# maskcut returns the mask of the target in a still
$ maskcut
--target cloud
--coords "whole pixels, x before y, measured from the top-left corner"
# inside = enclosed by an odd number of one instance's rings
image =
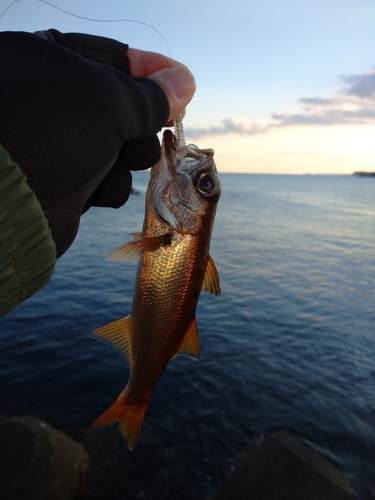
[[[375,124],[375,67],[366,73],[346,76],[341,78],[345,85],[331,97],[303,97],[298,102],[300,110],[282,111],[273,113],[269,122],[265,123],[252,122],[244,118],[225,118],[220,125],[207,128],[194,128],[186,129],[186,135],[195,138],[210,135],[222,135],[232,133],[255,135],[276,129],[296,125],[321,125],[325,126],[343,124]]]
[[[328,98],[302,98],[299,102],[303,109],[303,112],[287,111],[272,114],[272,118],[278,123],[274,126],[283,127],[293,125],[326,125],[349,124],[362,124],[375,123],[375,98],[363,98],[353,95],[343,94],[336,97]]]
[[[223,135],[231,133],[237,133],[243,135],[255,135],[268,131],[268,124],[263,124],[252,122],[244,118],[231,117],[223,120],[221,125],[216,126],[212,126],[208,128],[185,128],[185,135],[192,138],[198,138],[202,136],[213,135]]]
[[[375,67],[370,72],[358,75],[350,75],[341,79],[348,84],[348,88],[346,90],[346,95],[353,95],[362,98],[369,98],[374,100],[375,92]]]
[[[362,124],[375,123],[375,68],[366,73],[346,76],[341,79],[345,84],[334,96],[326,98],[318,97],[307,97],[303,98],[298,101],[303,109],[302,112],[297,111],[273,113],[272,118],[279,122],[279,126],[286,126],[294,124],[317,124],[321,125],[344,124]]]

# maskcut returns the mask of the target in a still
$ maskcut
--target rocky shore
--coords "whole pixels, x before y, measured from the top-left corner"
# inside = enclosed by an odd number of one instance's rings
[[[346,500],[353,499],[348,479],[340,470],[297,437],[286,430],[270,433],[247,457],[240,462],[234,471],[207,500],[226,500],[230,499],[245,500]]]
[[[4,500],[89,500],[93,498],[112,498],[113,490],[99,495],[93,494],[93,482],[101,482],[102,468],[108,466],[105,452],[99,454],[90,452],[94,451],[94,447],[83,440],[85,446],[40,420],[34,417],[14,417],[0,421],[0,498]],[[282,430],[269,434],[236,465],[231,473],[206,500],[226,500],[230,499],[243,500],[349,500],[353,498],[348,479],[338,468],[315,451],[303,441],[286,430]],[[169,492],[163,491],[160,498],[174,500]],[[101,441],[99,433],[92,439]],[[111,487],[115,489],[119,486],[112,482]],[[85,487],[86,482],[91,483],[91,487]]]

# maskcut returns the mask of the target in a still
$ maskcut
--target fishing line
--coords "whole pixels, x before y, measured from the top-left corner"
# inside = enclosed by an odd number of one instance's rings
[[[46,0],[33,0],[40,3],[45,4],[53,8],[66,14],[79,19],[86,20],[91,22],[110,23],[129,22],[143,25],[150,28],[156,32],[163,40],[166,46],[168,51],[169,59],[171,59],[170,47],[166,39],[160,31],[152,25],[142,21],[130,19],[108,19],[110,20],[103,19],[99,19],[82,16],[68,11],[51,3]],[[0,14],[0,21],[7,11],[17,3],[23,0],[15,0],[10,4],[8,5],[4,11]]]

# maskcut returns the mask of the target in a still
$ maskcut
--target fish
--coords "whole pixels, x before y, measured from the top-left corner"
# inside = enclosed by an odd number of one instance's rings
[[[209,253],[210,242],[216,210],[222,190],[222,186],[213,157],[215,152],[211,149],[199,149],[196,145],[181,146],[172,131],[168,129],[163,134],[160,160],[151,169],[145,204],[145,216],[142,233],[131,234],[132,240],[114,250],[106,259],[113,261],[124,262],[139,260],[130,315],[95,330],[93,334],[117,349],[131,368],[128,383],[114,403],[89,427],[89,431],[118,422],[130,449],[134,448],[140,433],[145,413],[149,405],[152,392],[171,359],[180,354],[184,354],[198,360],[200,354],[196,310],[201,289],[215,295],[220,295],[220,281],[217,269]]]

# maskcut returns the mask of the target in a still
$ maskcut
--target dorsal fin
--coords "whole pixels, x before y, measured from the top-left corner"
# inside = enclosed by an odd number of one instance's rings
[[[198,329],[195,317],[194,317],[189,326],[185,334],[177,352],[175,356],[182,354],[186,355],[195,359],[199,359],[200,355],[200,347],[199,342]]]
[[[132,356],[130,340],[131,326],[131,318],[130,315],[126,317],[113,322],[103,327],[97,329],[93,331],[93,335],[100,337],[103,341],[113,347],[121,353],[129,366],[131,366]]]
[[[208,255],[205,274],[202,286],[202,288],[204,291],[217,296],[221,293],[220,282],[219,275],[213,260],[210,255],[209,257]]]

